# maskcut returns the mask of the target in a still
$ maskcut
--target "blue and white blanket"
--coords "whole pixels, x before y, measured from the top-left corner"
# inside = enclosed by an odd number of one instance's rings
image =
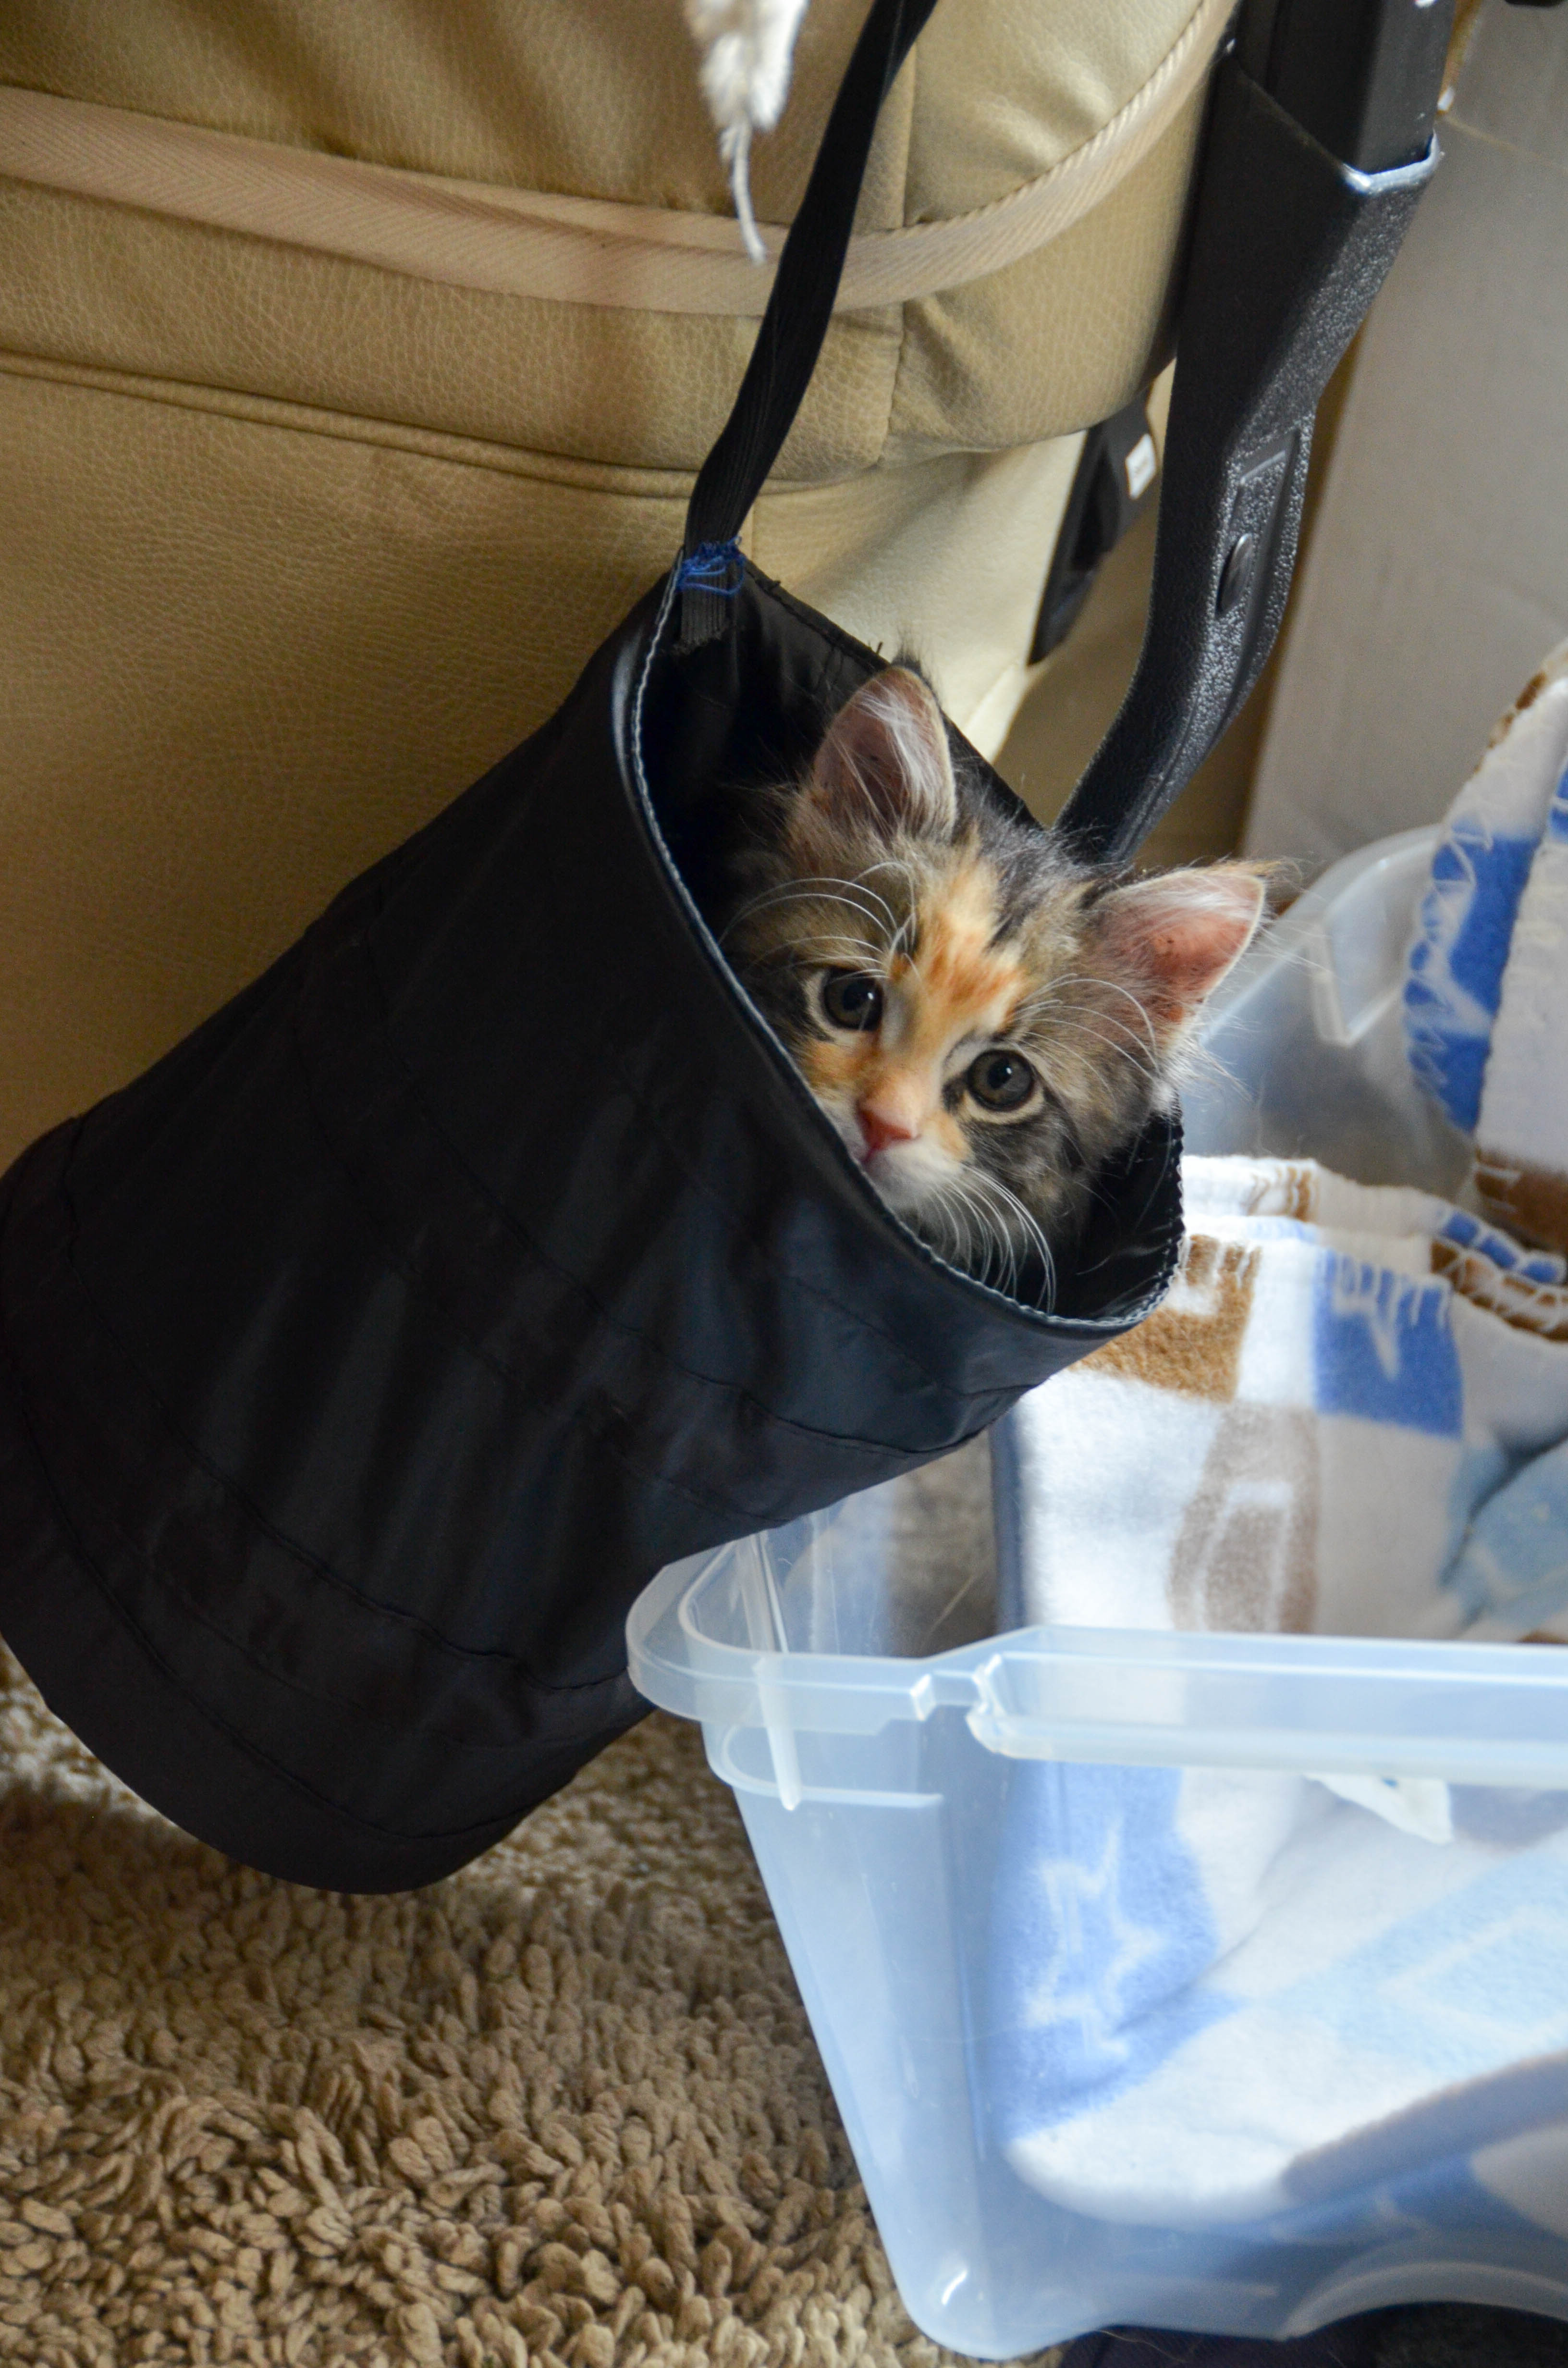
[[[1514,1640],[1568,1627],[1568,1296],[1562,1256],[1524,1248],[1471,1212],[1415,1190],[1358,1186],[1305,1162],[1188,1158],[1183,1165],[1188,1230],[1178,1276],[1164,1305],[1142,1326],[1025,1400],[1005,1434],[1023,1506],[1015,1614],[1021,1622]]]
[[[1150,1323],[1020,1402],[1000,1440],[999,1543],[1013,1622],[1568,1642],[1568,649],[1515,710],[1449,819],[1406,971],[1406,1042],[1416,1072],[1478,1146],[1465,1208],[1416,1190],[1363,1187],[1301,1162],[1190,1159],[1184,1168],[1190,1232],[1176,1287]],[[1250,1771],[1019,1764],[1011,1790],[995,1891],[990,2024],[999,2139],[1018,2175],[1056,2202],[1105,2219],[1331,2242],[1455,2228],[1568,2235],[1568,1794]]]
[[[1403,999],[1406,1044],[1413,1069],[1458,1127],[1475,1140],[1483,1193],[1489,1166],[1504,1170],[1499,1216],[1509,1217],[1505,1172],[1513,1166],[1562,1177],[1568,1172],[1568,1031],[1562,1026],[1568,922],[1568,655],[1567,643],[1555,651],[1500,725],[1485,756],[1449,811],[1407,963]]]
[[[1568,1796],[1453,1788],[1445,1841],[1404,1831],[1308,1778],[1215,1770],[1026,1765],[1018,1770],[998,1871],[990,2022],[1000,2140],[1017,2173],[1055,2203],[1099,2219],[1193,2230],[1244,2226],[1259,2238],[1379,2238],[1440,2228],[1568,2231]]]

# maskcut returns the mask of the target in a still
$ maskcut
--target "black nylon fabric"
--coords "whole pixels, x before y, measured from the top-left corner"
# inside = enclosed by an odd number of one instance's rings
[[[275,1873],[352,1890],[428,1882],[494,1840],[642,1712],[624,1672],[623,1618],[662,1564],[835,1499],[945,1451],[994,1420],[1017,1394],[1121,1329],[1165,1285],[1180,1233],[1172,1134],[1157,1125],[1113,1187],[1059,1314],[1042,1316],[945,1267],[885,1212],[724,968],[639,787],[634,709],[644,669],[648,762],[674,837],[701,844],[700,793],[803,761],[829,713],[880,661],[752,575],[723,642],[649,666],[653,598],[602,649],[557,717],[419,836],[351,887],[275,968],[132,1086],[32,1146],[5,1179],[0,1254],[0,1628],[61,1715],[146,1798],[199,1836]]]
[[[557,716],[416,837],[347,889],[288,955],[138,1081],[28,1149],[0,1183],[0,1629],[59,1714],[142,1796],[196,1835],[275,1874],[347,1890],[388,1890],[430,1882],[476,1856],[643,1712],[625,1673],[625,1613],[662,1565],[828,1503],[946,1452],[995,1420],[1019,1394],[1136,1321],[1169,1281],[1181,1233],[1175,1124],[1158,1121],[1113,1175],[1050,1315],[949,1269],[888,1213],[729,973],[699,915],[715,825],[735,787],[799,774],[834,712],[881,662],[725,551],[695,597],[673,572],[598,652]],[[693,499],[745,507],[809,375],[837,276],[807,266],[846,240],[873,111],[932,0],[874,0],[791,238],[736,413]]]

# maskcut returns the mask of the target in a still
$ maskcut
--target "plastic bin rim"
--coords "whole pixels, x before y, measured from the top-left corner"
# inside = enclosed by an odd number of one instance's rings
[[[1433,1777],[1461,1782],[1568,1788],[1568,1659],[1540,1645],[1191,1632],[1033,1628],[980,1641],[926,1659],[797,1652],[728,1642],[703,1622],[704,1600],[746,1540],[664,1569],[633,1604],[627,1629],[631,1679],[650,1702],[713,1728],[756,1727],[799,1735],[876,1735],[895,1722],[923,1722],[947,1707],[962,1712],[977,1744],[1008,1757],[1167,1765],[1219,1765],[1283,1771]]]

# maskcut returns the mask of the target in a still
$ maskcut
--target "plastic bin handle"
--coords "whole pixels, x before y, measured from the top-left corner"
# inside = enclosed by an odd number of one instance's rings
[[[1339,108],[1328,108],[1282,17],[1283,0],[1257,0],[1217,74],[1183,289],[1149,619],[1137,672],[1119,714],[1055,825],[1082,860],[1124,861],[1182,789],[1247,697],[1277,635],[1293,569],[1313,418],[1320,395],[1388,271],[1438,153],[1431,132],[1453,0],[1357,0],[1366,38],[1340,50]],[[1304,123],[1243,63],[1244,56],[1302,109]],[[1354,155],[1401,154],[1415,157],[1364,171]],[[1334,154],[1308,124],[1335,136],[1351,159]]]

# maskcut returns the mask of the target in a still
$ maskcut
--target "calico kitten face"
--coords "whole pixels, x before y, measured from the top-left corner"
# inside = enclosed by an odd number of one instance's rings
[[[1067,860],[1048,837],[1006,814],[979,782],[955,778],[945,725],[932,693],[917,676],[896,666],[873,678],[834,720],[806,783],[777,800],[768,827],[745,861],[743,899],[723,937],[730,959],[794,1057],[818,1102],[885,1201],[943,1256],[1005,1287],[1017,1287],[1026,1259],[1051,1268],[1085,1213],[1096,1174],[1172,1092],[1172,1068],[1199,1006],[1249,941],[1263,905],[1260,878],[1240,865],[1164,875],[1119,885]]]

